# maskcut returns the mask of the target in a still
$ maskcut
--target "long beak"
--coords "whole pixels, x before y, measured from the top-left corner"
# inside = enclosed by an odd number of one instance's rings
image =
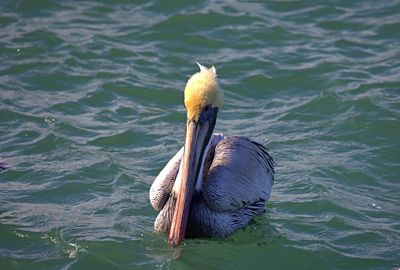
[[[171,224],[168,241],[169,245],[176,246],[181,243],[185,235],[189,212],[193,194],[199,172],[204,151],[211,137],[215,124],[217,108],[214,112],[207,111],[202,113],[202,116],[197,123],[193,120],[187,122],[186,131],[181,181],[177,179],[176,200],[175,208]]]

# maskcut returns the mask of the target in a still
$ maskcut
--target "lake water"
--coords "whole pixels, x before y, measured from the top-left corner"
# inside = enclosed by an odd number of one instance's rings
[[[400,268],[400,1],[241,1],[97,1],[3,0],[0,7],[0,157],[13,167],[0,174],[0,269],[387,269]],[[230,135],[244,135],[266,144],[277,164],[275,184],[264,214],[228,239],[189,239],[178,249],[168,248],[165,236],[154,233],[152,225],[157,214],[149,204],[148,191],[154,178],[163,166],[182,145],[186,115],[183,103],[183,89],[189,76],[198,70],[195,61],[216,67],[225,96],[225,105],[220,111],[215,131]]]

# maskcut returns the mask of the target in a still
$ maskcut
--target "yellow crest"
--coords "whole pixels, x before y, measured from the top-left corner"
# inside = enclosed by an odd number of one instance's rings
[[[184,93],[184,100],[185,106],[187,110],[187,116],[188,120],[193,120],[198,121],[201,112],[207,105],[211,105],[213,107],[221,107],[223,103],[223,91],[219,87],[217,79],[217,75],[215,67],[208,68],[196,62],[200,69],[200,71],[191,76],[186,85]]]

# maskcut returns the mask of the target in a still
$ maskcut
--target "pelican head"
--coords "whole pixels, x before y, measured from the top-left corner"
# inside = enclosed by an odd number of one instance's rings
[[[215,126],[218,110],[222,106],[223,100],[223,93],[218,84],[216,70],[214,66],[208,68],[198,63],[200,71],[191,76],[186,85],[184,93],[184,101],[187,112],[187,119],[185,136],[185,140],[181,179],[176,179],[174,190],[176,197],[176,202],[170,229],[168,243],[173,246],[177,246],[184,238],[192,197],[196,183],[200,178],[204,152],[209,142]]]
[[[208,106],[210,106],[213,108],[221,108],[223,101],[223,93],[218,84],[216,70],[214,66],[208,69],[208,68],[196,62],[200,69],[200,71],[191,76],[186,85],[184,95],[184,100],[185,106],[187,110],[187,116],[188,120],[193,120],[198,121],[202,111]]]

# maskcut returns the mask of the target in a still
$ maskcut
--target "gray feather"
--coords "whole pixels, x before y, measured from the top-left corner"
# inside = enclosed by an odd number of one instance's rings
[[[269,199],[273,182],[274,171],[272,158],[268,154],[263,146],[246,138],[233,136],[226,138],[218,143],[215,150],[215,155],[206,180],[203,186],[203,191],[204,199],[208,207],[215,211],[232,211],[257,202],[258,201],[265,201]]]
[[[214,211],[208,207],[201,193],[197,192],[194,196],[188,221],[187,229],[185,237],[187,238],[206,237],[215,237],[222,238],[227,237],[242,227],[246,226],[253,217],[264,212],[264,202],[257,202],[252,205],[246,206],[231,212],[218,212]]]
[[[183,146],[160,172],[153,183],[150,189],[149,195],[150,197],[150,201],[152,205],[155,210],[159,211],[163,208],[167,201],[169,197],[175,181],[176,177],[178,173],[182,158],[183,152]]]
[[[176,199],[175,195],[172,192],[170,197],[169,197],[167,202],[163,208],[158,215],[155,221],[154,226],[155,231],[160,232],[168,233],[169,232],[174,210],[175,209]]]

